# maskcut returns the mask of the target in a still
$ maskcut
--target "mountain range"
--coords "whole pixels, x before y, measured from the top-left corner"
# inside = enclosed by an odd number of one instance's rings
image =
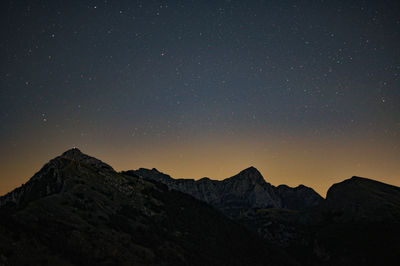
[[[400,188],[366,178],[354,177],[333,185],[328,191],[326,200],[312,189],[303,185],[293,188],[283,185],[276,187],[268,183],[255,167],[247,168],[234,176],[220,181],[204,178],[199,180],[175,179],[154,169],[142,169],[117,172],[110,166],[75,149],[71,149],[50,161],[25,184],[0,198],[0,265],[397,265],[400,257]]]
[[[257,208],[280,208],[298,210],[304,210],[317,205],[323,201],[323,198],[312,189],[303,185],[293,188],[283,185],[276,187],[266,182],[260,172],[255,167],[250,167],[231,177],[220,181],[207,178],[203,178],[197,181],[190,179],[173,179],[168,175],[164,174],[153,168],[151,170],[142,168],[135,171],[131,170],[122,173],[132,176],[137,176],[156,181],[167,185],[170,190],[177,190],[189,194],[198,199],[208,203],[231,217],[235,217],[245,210]]]

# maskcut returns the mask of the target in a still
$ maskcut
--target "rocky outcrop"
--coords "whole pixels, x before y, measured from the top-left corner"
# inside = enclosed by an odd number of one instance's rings
[[[73,148],[65,152],[60,156],[54,159],[62,158],[71,160],[80,163],[94,167],[94,169],[100,170],[115,171],[112,167],[105,163],[95,158],[82,153],[78,148]]]

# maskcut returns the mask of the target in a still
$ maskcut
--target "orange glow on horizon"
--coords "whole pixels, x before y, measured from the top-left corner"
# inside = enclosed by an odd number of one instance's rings
[[[175,178],[187,178],[198,179],[206,176],[212,179],[220,180],[234,175],[250,166],[256,167],[264,177],[266,181],[276,186],[282,184],[293,186],[301,184],[311,187],[323,196],[331,185],[356,175],[374,179],[400,187],[400,169],[398,162],[399,155],[388,146],[391,142],[383,142],[379,145],[368,145],[368,139],[340,139],[332,140],[320,138],[295,138],[285,139],[277,137],[261,138],[253,136],[248,139],[230,136],[218,139],[214,138],[199,138],[188,141],[153,142],[151,146],[146,142],[129,145],[80,147],[81,151],[99,159],[109,164],[118,171],[141,168],[155,168]],[[27,148],[20,152],[9,153],[1,158],[2,162],[2,173],[0,191],[1,196],[24,183],[49,160],[59,155],[70,147],[64,147],[60,144],[45,148],[37,146]]]

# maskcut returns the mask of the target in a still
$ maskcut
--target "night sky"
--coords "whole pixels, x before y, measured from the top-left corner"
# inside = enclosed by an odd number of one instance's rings
[[[18,1],[1,1],[0,81],[0,195],[25,182],[50,159],[75,146],[83,151],[108,163],[118,170],[154,167],[177,178],[200,178],[206,176],[217,179],[226,178],[252,165],[259,169],[267,181],[276,186],[283,183],[293,186],[304,184],[312,187],[324,196],[330,184],[357,175],[371,178],[400,186],[400,1],[110,1]]]

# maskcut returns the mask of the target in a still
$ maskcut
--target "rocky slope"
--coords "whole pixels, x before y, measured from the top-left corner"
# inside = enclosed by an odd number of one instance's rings
[[[283,185],[278,187],[275,187],[265,181],[263,177],[257,169],[253,167],[249,167],[234,176],[221,181],[204,178],[196,181],[192,179],[175,179],[154,169],[151,170],[147,169],[131,170],[123,173],[133,176],[138,176],[163,183],[171,189],[177,190],[191,195],[198,199],[206,202],[232,217],[236,217],[242,212],[252,209],[281,208],[300,210],[307,209],[317,205],[323,201],[323,198],[312,189],[302,185],[295,188],[291,188]]]
[[[73,149],[50,161],[23,186],[0,198],[0,265],[271,265],[292,264],[284,253],[265,243],[259,238],[206,204],[188,195],[175,191],[169,191],[165,186],[152,183],[140,178],[117,173],[109,166],[96,159],[83,154],[78,149]]]

